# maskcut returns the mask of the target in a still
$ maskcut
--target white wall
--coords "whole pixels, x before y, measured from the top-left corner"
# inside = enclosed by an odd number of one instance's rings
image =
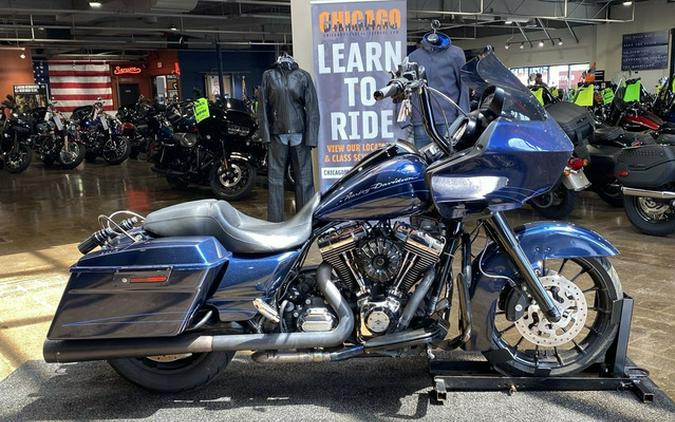
[[[580,40],[577,44],[567,29],[561,30],[549,31],[552,38],[563,38],[564,45],[554,47],[547,43],[541,48],[536,46],[520,50],[517,45],[512,45],[508,51],[503,48],[510,35],[469,40],[457,40],[456,44],[465,49],[477,49],[489,44],[493,45],[498,55],[507,66],[514,67],[551,64],[596,63],[597,69],[606,71],[606,78],[617,81],[622,77],[629,76],[628,72],[621,72],[621,51],[623,34],[667,30],[675,27],[675,3],[669,3],[665,0],[651,0],[637,3],[634,22],[591,25],[574,28]],[[667,76],[668,69],[632,72],[632,76],[640,76],[645,87],[651,91],[660,77]],[[527,32],[529,38],[542,39],[546,38],[543,32]],[[514,27],[514,35],[512,41],[522,41],[522,36]],[[625,6],[617,5],[612,8],[621,8]]]

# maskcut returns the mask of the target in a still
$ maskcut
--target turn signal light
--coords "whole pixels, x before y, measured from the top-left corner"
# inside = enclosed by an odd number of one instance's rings
[[[587,160],[582,159],[577,157],[574,157],[568,160],[568,167],[573,170],[577,171],[581,169],[585,166],[587,165]]]

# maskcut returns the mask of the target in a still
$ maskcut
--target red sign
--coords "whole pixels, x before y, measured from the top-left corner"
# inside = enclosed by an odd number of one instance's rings
[[[139,67],[134,66],[126,67],[115,66],[114,70],[113,71],[114,75],[135,74],[140,74],[143,70]]]

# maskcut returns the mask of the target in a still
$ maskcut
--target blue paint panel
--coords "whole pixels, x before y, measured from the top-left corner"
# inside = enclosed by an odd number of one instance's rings
[[[122,239],[113,249],[91,253],[83,257],[71,269],[71,275],[49,331],[48,339],[98,339],[175,336],[184,331],[193,314],[201,305],[231,254],[213,237],[175,237],[156,239],[135,243]],[[132,283],[133,279],[158,275],[167,276],[168,280],[161,282]]]
[[[376,155],[369,158],[376,158],[370,161],[364,160],[356,166],[354,171],[339,181],[328,190],[314,216],[320,220],[370,220],[398,218],[426,210],[430,205],[429,193],[424,178],[427,163],[419,155],[406,153],[390,157],[384,156],[380,161]]]
[[[252,301],[257,298],[270,298],[283,281],[289,270],[300,255],[299,249],[274,255],[264,256],[235,256],[230,257],[227,268],[213,296],[207,300],[207,304],[217,308],[221,321],[242,321],[251,319],[257,314],[257,310],[252,306]]]
[[[578,257],[606,257],[618,254],[617,249],[606,240],[594,231],[572,224],[552,222],[535,222],[516,228],[515,232],[521,246],[535,269],[539,265],[538,261],[545,259],[558,259]],[[487,351],[492,348],[493,326],[497,302],[506,282],[504,279],[488,277],[482,273],[514,277],[517,271],[508,256],[500,251],[496,244],[492,243],[485,252],[480,269],[478,262],[480,257],[474,261],[472,270],[473,278],[470,290],[470,297],[472,313],[472,327],[471,338],[466,347],[467,350]]]
[[[522,207],[528,200],[549,190],[558,181],[573,150],[573,145],[554,119],[517,121],[500,118],[491,123],[483,133],[474,147],[466,153],[456,155],[444,161],[438,162],[429,167],[430,183],[433,200],[440,214],[446,218],[455,218],[464,212],[503,211]]]

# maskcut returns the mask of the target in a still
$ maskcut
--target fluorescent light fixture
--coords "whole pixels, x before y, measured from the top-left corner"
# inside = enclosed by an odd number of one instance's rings
[[[102,7],[102,3],[98,1],[90,1],[89,4],[90,7],[93,8],[100,8]]]
[[[631,1],[624,1],[622,4],[622,5],[627,7],[632,5],[634,3]]]
[[[505,20],[504,24],[506,25],[510,25],[514,22],[512,20],[508,19],[506,20]]]

